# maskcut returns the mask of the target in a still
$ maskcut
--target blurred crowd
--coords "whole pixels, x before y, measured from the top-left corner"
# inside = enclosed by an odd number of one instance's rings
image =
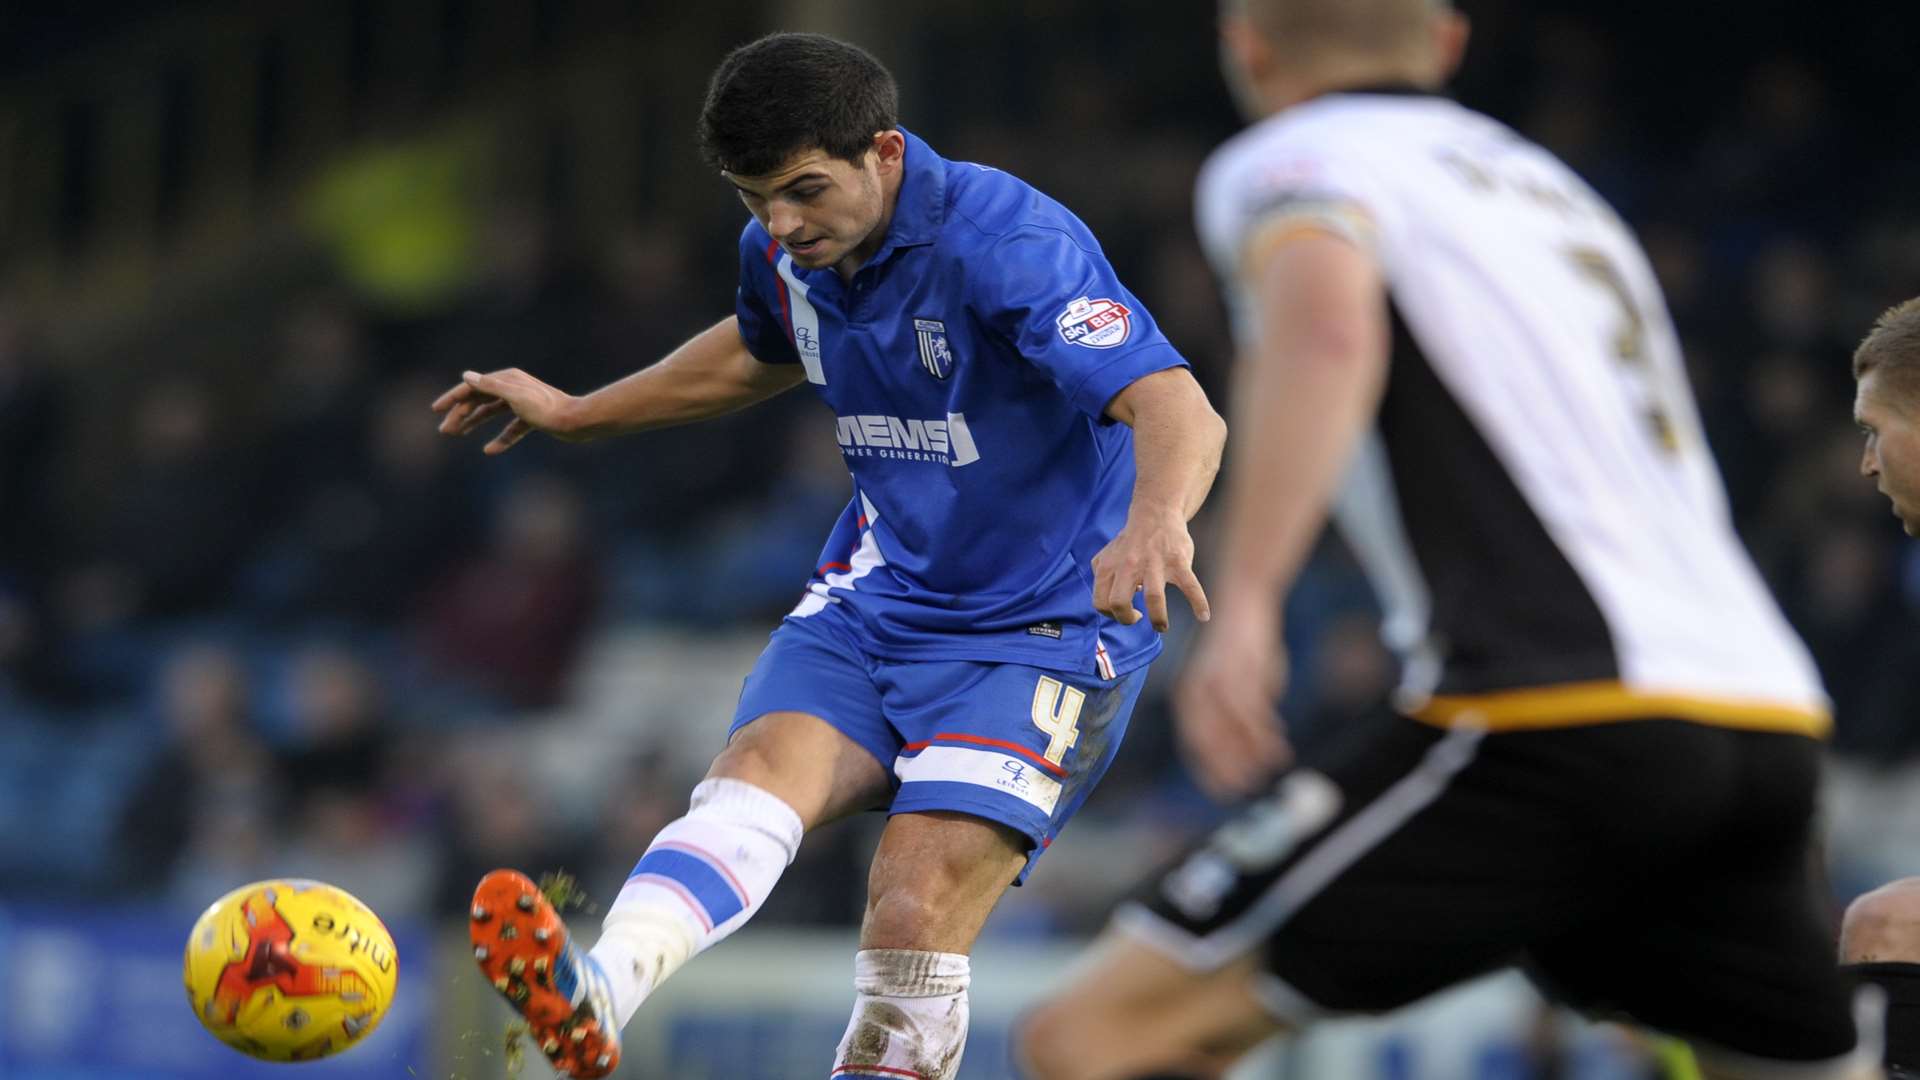
[[[637,627],[694,640],[766,633],[795,599],[848,486],[823,412],[803,393],[715,424],[585,447],[532,438],[501,459],[437,435],[428,404],[464,370],[518,366],[579,392],[643,365],[730,311],[734,209],[592,232],[539,200],[488,203],[474,230],[471,274],[439,302],[395,307],[313,228],[309,266],[185,363],[125,356],[118,382],[71,373],[18,303],[0,293],[0,813],[0,868],[11,896],[165,897],[193,906],[248,878],[288,872],[340,881],[392,918],[459,911],[477,874],[497,864],[574,869],[607,898],[657,827],[680,812],[694,762],[718,749],[732,700],[718,696],[664,728],[581,727],[581,690]],[[1633,99],[1631,42],[1603,23],[1489,4],[1461,96],[1547,144],[1585,174],[1639,226],[1667,290],[1740,529],[1821,666],[1836,704],[1839,753],[1890,768],[1920,751],[1920,560],[1857,467],[1848,356],[1877,311],[1920,290],[1920,216],[1912,164],[1880,161],[1869,119],[1817,64],[1767,56],[1717,73],[1724,89],[1676,121],[1670,101]],[[1079,212],[1216,396],[1225,394],[1228,346],[1215,288],[1189,228],[1190,183],[1201,159],[1234,125],[1204,46],[1165,56],[1151,39],[1081,53],[1008,39],[996,4],[917,23],[896,56],[909,126],[948,155],[1008,168]],[[1004,931],[1090,928],[1121,879],[1114,860],[1149,860],[1213,814],[1178,769],[1164,704],[1183,621],[1110,778],[1001,924]],[[1394,678],[1365,583],[1331,539],[1296,593],[1289,622],[1295,677],[1284,711],[1306,743],[1376,700]],[[846,923],[863,901],[865,821],[815,837],[765,919]],[[577,789],[522,768],[530,739],[601,763]],[[962,55],[983,94],[942,92]],[[701,80],[712,57],[688,57],[684,78]]]

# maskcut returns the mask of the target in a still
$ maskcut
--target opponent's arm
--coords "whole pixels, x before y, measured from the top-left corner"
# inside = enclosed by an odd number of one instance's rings
[[[1215,590],[1224,600],[1188,663],[1175,696],[1181,739],[1200,782],[1216,794],[1246,794],[1289,754],[1272,713],[1286,679],[1280,616],[1287,591],[1313,547],[1347,463],[1371,423],[1384,387],[1391,341],[1383,285],[1373,257],[1347,239],[1312,230],[1289,237],[1248,268],[1253,303],[1260,316],[1257,337],[1238,357],[1233,380],[1236,455],[1229,473]]]
[[[1254,301],[1261,314],[1257,342],[1240,355],[1234,373],[1234,414],[1241,437],[1227,487],[1220,573],[1248,603],[1277,611],[1324,525],[1332,498],[1347,464],[1374,417],[1385,384],[1390,338],[1383,286],[1372,258],[1345,239],[1317,233],[1293,239],[1274,252],[1259,273]]]
[[[448,435],[465,435],[494,416],[510,411],[514,419],[483,448],[488,455],[503,452],[535,429],[572,442],[655,429],[713,418],[761,402],[800,383],[805,377],[801,365],[764,363],[754,357],[743,342],[736,317],[729,317],[693,338],[656,363],[591,393],[579,396],[565,393],[516,368],[487,373],[466,372],[461,383],[440,396],[431,407],[444,415],[439,430]]]
[[[1125,387],[1107,404],[1107,415],[1133,428],[1136,477],[1126,525],[1093,560],[1095,608],[1128,626],[1141,618],[1133,603],[1133,594],[1144,589],[1148,616],[1156,630],[1164,632],[1169,624],[1165,589],[1170,584],[1182,591],[1201,622],[1210,618],[1207,597],[1192,569],[1193,545],[1186,524],[1202,505],[1218,470],[1227,427],[1188,370],[1174,367],[1144,376]]]

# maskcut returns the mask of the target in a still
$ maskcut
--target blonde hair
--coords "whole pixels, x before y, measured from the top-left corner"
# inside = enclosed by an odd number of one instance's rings
[[[1418,50],[1425,47],[1429,25],[1435,13],[1452,7],[1450,0],[1228,0],[1229,11],[1246,16],[1277,51],[1290,56],[1305,56],[1329,51],[1364,55]]]
[[[1882,384],[1899,388],[1903,395],[1920,396],[1920,296],[1885,310],[1853,355],[1853,372],[1856,382],[1875,370],[1885,371]]]

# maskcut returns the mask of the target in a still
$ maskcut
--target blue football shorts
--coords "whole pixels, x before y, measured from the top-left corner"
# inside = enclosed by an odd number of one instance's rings
[[[1023,882],[1037,860],[1107,770],[1119,745],[1147,675],[1145,666],[1114,679],[1003,662],[939,661],[890,661],[873,657],[843,634],[820,621],[787,620],[778,627],[744,683],[728,737],[761,716],[776,712],[798,712],[821,718],[871,753],[892,774],[894,791],[888,814],[951,810],[1002,824],[1027,836],[1033,847],[1016,883]]]

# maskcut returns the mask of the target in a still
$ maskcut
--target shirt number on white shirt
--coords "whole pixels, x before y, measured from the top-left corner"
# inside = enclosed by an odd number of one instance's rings
[[[1652,369],[1645,316],[1632,295],[1626,279],[1614,262],[1598,248],[1574,247],[1567,252],[1582,276],[1607,292],[1617,305],[1621,318],[1610,343],[1611,352],[1626,368],[1640,388],[1642,408],[1653,438],[1664,453],[1676,453],[1680,448],[1678,429],[1672,420],[1673,412],[1659,400],[1656,377]]]

